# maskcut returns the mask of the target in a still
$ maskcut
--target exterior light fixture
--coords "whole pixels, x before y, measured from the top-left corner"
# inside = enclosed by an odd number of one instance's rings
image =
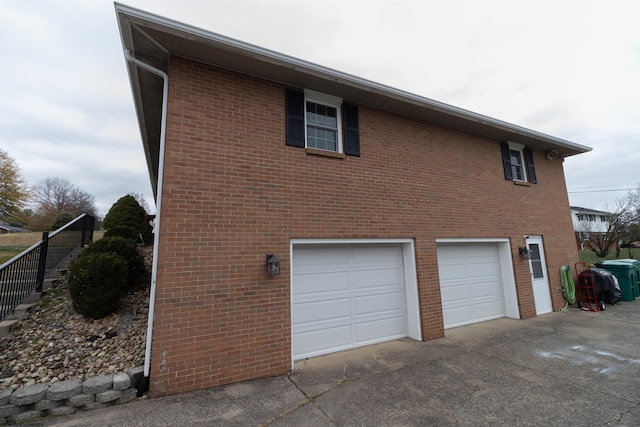
[[[267,275],[270,276],[276,276],[280,275],[280,260],[273,254],[268,254],[266,255],[266,259]]]
[[[528,247],[519,247],[518,249],[519,253],[523,260],[529,259],[530,258],[530,254],[527,248]]]

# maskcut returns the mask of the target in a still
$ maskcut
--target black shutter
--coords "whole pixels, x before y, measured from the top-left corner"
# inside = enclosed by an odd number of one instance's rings
[[[535,171],[533,156],[532,150],[525,147],[524,151],[525,163],[526,163],[528,179],[530,183],[536,184],[537,183],[537,179]]]
[[[296,90],[286,89],[286,145],[304,148],[305,144],[304,113],[304,93]]]
[[[511,160],[510,156],[509,147],[508,143],[504,142],[501,142],[502,159],[503,163],[505,179],[508,180],[513,180]]]
[[[342,104],[343,116],[345,125],[344,138],[345,154],[353,156],[360,156],[359,126],[358,106],[349,104]]]

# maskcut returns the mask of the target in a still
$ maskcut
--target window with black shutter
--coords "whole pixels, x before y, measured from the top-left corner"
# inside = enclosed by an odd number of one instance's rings
[[[510,142],[502,142],[501,147],[502,159],[505,179],[517,182],[527,182],[537,184],[537,179],[534,163],[532,150],[522,145]]]
[[[357,106],[345,103],[339,98],[311,91],[302,91],[286,89],[286,144],[290,146],[312,149],[318,152],[342,153],[352,156],[360,156],[359,121]]]

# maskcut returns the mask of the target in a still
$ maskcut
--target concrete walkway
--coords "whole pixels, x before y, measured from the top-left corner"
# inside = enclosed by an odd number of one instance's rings
[[[311,359],[299,364],[290,376],[258,380],[162,398],[141,400],[130,404],[39,421],[34,425],[49,426],[308,426],[640,426],[640,300],[610,307],[605,312],[589,313],[574,308],[564,312],[552,313],[527,320],[502,319],[449,330],[443,339],[422,343],[407,339]]]

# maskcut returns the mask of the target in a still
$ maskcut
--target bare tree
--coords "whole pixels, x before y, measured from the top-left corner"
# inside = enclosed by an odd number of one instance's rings
[[[620,243],[627,245],[629,249],[629,257],[632,258],[631,246],[635,243],[640,242],[640,184],[635,189],[628,192],[625,198],[629,203],[630,207],[624,215],[623,221],[625,225],[620,234]],[[616,251],[619,258],[620,244]]]
[[[150,213],[150,209],[149,205],[143,195],[139,193],[132,192],[128,194],[131,195],[139,204],[145,211],[148,215]]]
[[[84,212],[95,217],[97,211],[94,197],[85,191],[75,186],[65,179],[57,178],[46,178],[38,183],[33,189],[33,193],[32,202],[34,206],[34,213],[30,221],[30,228],[43,230],[48,229],[58,216],[63,213],[71,214],[75,218]]]
[[[609,213],[604,230],[594,230],[592,225],[587,222],[583,227],[583,232],[585,237],[585,241],[589,248],[599,257],[605,258],[614,247],[616,251],[616,257],[620,256],[620,244],[633,228],[639,221],[638,217],[640,209],[640,185],[636,190],[632,191],[622,198],[617,200],[613,209],[606,209]]]

